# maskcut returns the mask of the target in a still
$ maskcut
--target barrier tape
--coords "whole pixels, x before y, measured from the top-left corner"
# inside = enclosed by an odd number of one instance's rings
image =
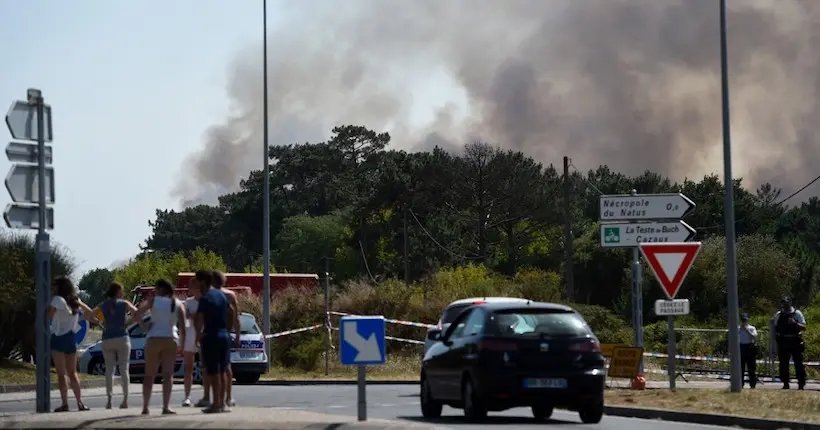
[[[715,362],[730,362],[729,358],[723,357],[702,356],[680,355],[675,355],[675,359],[680,360]],[[657,358],[669,358],[668,354],[649,352],[642,354],[646,357]],[[816,367],[820,366],[820,361],[809,361],[804,363],[805,366]],[[768,364],[767,360],[758,359],[756,363]],[[793,365],[793,362],[789,363]]]
[[[703,379],[709,379],[728,380],[732,377],[728,373],[712,374],[701,374],[694,372],[688,372],[685,371],[681,372],[675,372],[681,374],[686,377],[697,377]],[[768,376],[762,376],[758,373],[758,379],[762,382],[779,383],[780,381],[779,377],[772,378]],[[668,375],[667,370],[657,369],[646,369],[645,373]],[[820,379],[807,379],[807,383],[820,383]]]
[[[424,345],[426,343],[425,342],[412,339],[401,338],[389,336],[385,336],[385,339],[390,340],[414,344]],[[330,329],[335,331],[339,331],[339,328],[335,327],[330,327]]]
[[[317,329],[323,327],[322,323],[312,326],[291,330],[271,334],[264,337],[267,339],[275,338],[279,337],[298,333]]]
[[[409,321],[391,319],[385,318],[385,322],[395,324],[410,326],[429,329],[432,328],[437,328],[438,325],[421,323]],[[330,311],[329,314],[341,316],[363,316],[363,315],[344,313],[340,312]]]

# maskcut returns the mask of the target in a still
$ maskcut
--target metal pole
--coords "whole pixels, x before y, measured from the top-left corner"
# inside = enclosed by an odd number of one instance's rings
[[[366,385],[366,368],[363,364],[358,366],[357,388],[358,396],[357,394],[358,399],[357,403],[358,409],[358,421],[366,421],[367,419]]]
[[[563,196],[564,226],[564,243],[566,264],[565,271],[566,294],[568,301],[574,301],[575,297],[574,284],[573,243],[573,239],[571,227],[570,194],[569,169],[569,158],[565,156],[563,159]]]
[[[268,89],[267,44],[267,0],[263,0],[263,161],[263,176],[264,180],[263,187],[263,256],[263,330],[266,337],[266,350],[270,352],[270,341],[267,337],[270,333],[270,302],[271,298],[270,283],[270,184],[268,130]]]
[[[50,294],[50,280],[51,276],[50,257],[50,237],[46,231],[47,223],[45,147],[45,128],[44,101],[41,94],[28,101],[35,101],[38,129],[38,200],[39,218],[38,233],[36,237],[36,325],[35,329],[37,353],[36,358],[36,372],[37,376],[36,391],[36,410],[40,413],[46,413],[50,411],[50,374],[51,367],[49,337],[46,312]]]
[[[668,330],[668,360],[667,369],[669,380],[669,387],[671,391],[676,391],[676,376],[677,374],[675,366],[676,346],[676,340],[675,331],[674,316],[668,316],[667,322]]]
[[[324,301],[325,315],[325,364],[325,375],[329,376],[329,356],[331,343],[330,334],[330,318],[329,291],[330,287],[329,280],[330,276],[329,271],[329,265],[330,259],[325,257]]]
[[[642,278],[642,268],[640,262],[640,252],[638,247],[632,247],[632,273],[633,317],[634,343],[636,347],[643,347],[643,321]],[[640,374],[644,372],[644,361],[641,357],[638,370]],[[630,195],[636,195],[637,191],[633,189]]]
[[[740,392],[742,388],[742,376],[738,330],[739,322],[739,311],[737,277],[735,223],[731,147],[731,127],[728,79],[726,4],[725,0],[720,0],[720,48],[723,142],[724,164],[725,198],[724,204],[727,278],[726,276],[726,284],[728,295],[728,332],[730,367],[730,392]]]
[[[773,384],[775,381],[775,375],[774,358],[777,354],[777,346],[775,340],[775,327],[774,318],[770,319],[768,324],[769,328],[769,350],[768,359],[769,371]]]
[[[408,237],[407,214],[407,208],[404,208],[403,215],[403,236],[404,272],[405,284],[410,286],[409,260],[408,251]]]

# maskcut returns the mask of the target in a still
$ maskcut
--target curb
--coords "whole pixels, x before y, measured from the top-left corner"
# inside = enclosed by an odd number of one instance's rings
[[[300,380],[290,380],[272,379],[268,380],[262,379],[254,385],[271,386],[328,386],[357,385],[357,380],[324,380],[320,379]],[[367,380],[366,385],[419,385],[421,381],[395,380]]]
[[[695,424],[728,427],[738,427],[748,429],[771,430],[785,429],[798,430],[820,430],[820,424],[743,417],[728,415],[707,414],[701,413],[672,411],[648,408],[635,408],[619,406],[605,406],[605,414],[611,416],[644,419],[654,419]]]
[[[36,384],[0,384],[0,394],[17,393],[21,392],[36,391]],[[92,380],[81,380],[80,385],[82,389],[91,388],[96,388],[105,386],[105,379],[94,379]],[[54,383],[52,383],[52,389],[54,389]]]

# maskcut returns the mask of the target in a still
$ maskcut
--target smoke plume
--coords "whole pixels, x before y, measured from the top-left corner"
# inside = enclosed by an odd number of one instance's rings
[[[334,125],[354,124],[391,132],[395,148],[420,151],[436,145],[457,149],[473,135],[503,147],[522,151],[546,163],[556,163],[566,154],[582,170],[606,163],[614,170],[635,175],[649,168],[679,180],[722,171],[718,0],[347,0],[300,0],[283,25],[269,34],[269,138],[272,145],[322,141]],[[815,177],[818,160],[817,95],[820,85],[820,0],[728,0],[728,28],[734,170],[750,188],[768,180],[789,191]],[[214,201],[215,195],[234,190],[251,169],[261,168],[262,95],[261,44],[236,55],[227,89],[233,107],[233,116],[207,130],[202,150],[190,156],[200,176],[183,179],[173,193],[186,205]],[[457,101],[429,104],[444,91],[463,94],[467,108],[463,113]],[[419,106],[434,110],[431,120],[421,124],[415,119]],[[425,83],[443,79],[452,89],[423,90]]]

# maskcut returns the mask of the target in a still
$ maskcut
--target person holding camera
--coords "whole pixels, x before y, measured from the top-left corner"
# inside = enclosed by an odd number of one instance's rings
[[[804,365],[804,356],[805,346],[803,336],[806,326],[806,320],[802,312],[793,308],[791,297],[787,296],[781,300],[781,310],[774,315],[775,337],[778,350],[780,379],[783,383],[782,389],[790,389],[790,368],[789,363],[791,359],[794,363],[799,390],[803,390],[806,383],[806,373]]]
[[[738,333],[740,346],[740,352],[742,373],[745,373],[748,378],[749,384],[753,390],[756,386],[757,381],[756,368],[757,351],[756,342],[758,334],[756,327],[750,324],[748,314],[744,313],[740,317],[741,322]]]

